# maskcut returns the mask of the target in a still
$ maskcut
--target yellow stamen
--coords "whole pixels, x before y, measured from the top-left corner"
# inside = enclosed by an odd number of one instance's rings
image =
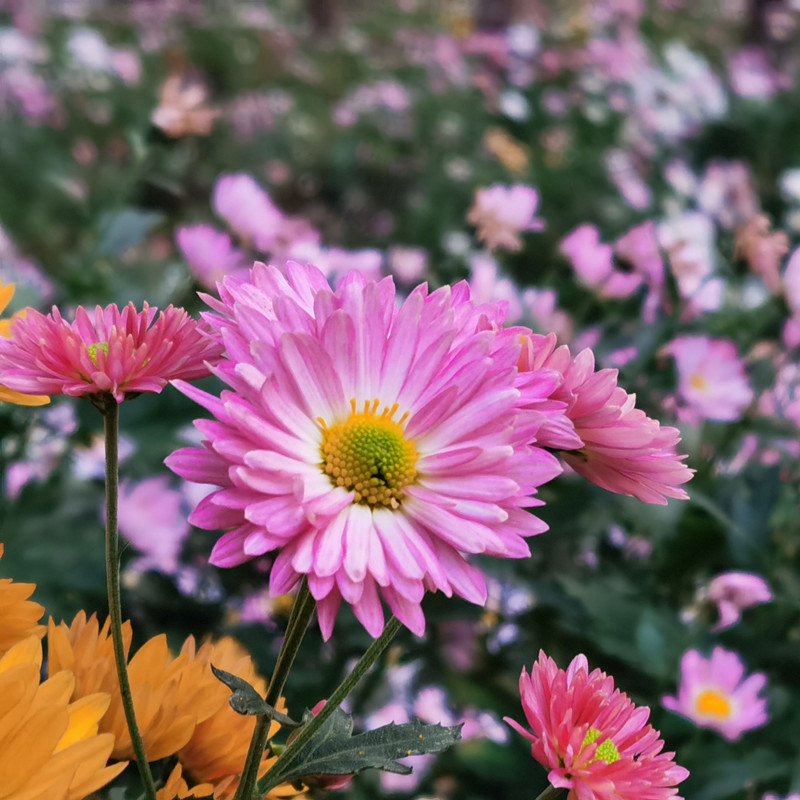
[[[609,764],[611,764],[619,760],[621,756],[617,748],[610,739],[606,739],[598,745],[595,752],[595,756],[591,761],[602,760]],[[599,730],[593,728],[589,728],[583,742],[584,748],[601,738],[602,734]]]
[[[399,508],[405,489],[415,481],[417,474],[415,468],[418,454],[413,442],[405,439],[402,427],[408,417],[408,411],[398,420],[393,419],[400,405],[385,406],[379,414],[380,400],[364,401],[363,410],[359,411],[356,400],[352,399],[350,404],[352,411],[346,420],[329,426],[323,419],[319,419],[323,433],[320,449],[321,461],[320,466],[334,486],[339,486],[354,493],[355,502],[371,506],[383,506],[395,509]]]
[[[716,690],[705,690],[696,698],[696,708],[698,713],[703,715],[710,716],[720,719],[726,719],[730,717],[732,709],[729,699],[722,693]]]
[[[689,379],[690,386],[694,389],[701,392],[707,392],[709,388],[708,382],[702,374],[698,373],[693,373]]]
[[[96,343],[88,347],[89,354],[92,362],[95,367],[97,366],[97,353],[98,349],[101,349],[107,357],[109,351],[109,347],[108,343]]]

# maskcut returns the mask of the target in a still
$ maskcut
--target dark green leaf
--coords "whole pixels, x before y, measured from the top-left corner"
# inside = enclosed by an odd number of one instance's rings
[[[400,725],[391,724],[360,734],[352,735],[353,722],[350,716],[338,709],[306,746],[282,769],[280,758],[269,774],[271,784],[294,782],[312,775],[348,775],[372,768],[403,774],[411,773],[411,768],[396,761],[400,758],[442,751],[459,741],[461,725],[450,727],[426,724],[418,721]],[[311,719],[307,711],[303,721]]]
[[[280,723],[283,727],[295,728],[301,725],[265,702],[257,690],[245,680],[239,677],[211,665],[212,673],[233,692],[229,698],[229,704],[233,710],[242,715],[260,715],[265,714]]]

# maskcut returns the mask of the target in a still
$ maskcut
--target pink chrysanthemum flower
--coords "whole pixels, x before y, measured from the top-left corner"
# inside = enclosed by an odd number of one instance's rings
[[[712,630],[718,631],[732,626],[739,622],[741,615],[741,611],[755,605],[772,601],[772,592],[767,582],[761,577],[751,573],[735,571],[730,571],[718,575],[710,581],[707,590],[707,596],[710,601],[716,604],[720,618]]]
[[[678,390],[682,404],[681,414],[687,421],[698,422],[704,419],[731,422],[741,418],[746,408],[752,403],[754,395],[745,371],[744,364],[738,355],[735,342],[725,339],[716,339],[700,335],[677,336],[663,350],[674,357],[678,374]]]
[[[617,369],[595,370],[594,354],[586,348],[573,359],[567,346],[556,347],[556,336],[532,334],[525,338],[520,364],[521,371],[551,370],[563,377],[551,398],[566,403],[566,414],[582,444],[565,450],[563,442],[549,436],[552,425],[546,423],[536,435],[540,443],[561,451],[561,456],[578,473],[606,490],[635,497],[644,502],[665,505],[668,497],[686,500],[687,494],[680,486],[691,478],[693,471],[682,463],[686,456],[678,456],[675,449],[680,439],[677,428],[665,427],[635,407],[635,397],[617,385]]]
[[[111,394],[119,404],[128,396],[146,392],[160,392],[169,380],[180,378],[191,380],[207,376],[210,372],[205,361],[218,359],[221,349],[184,310],[170,306],[156,317],[158,310],[145,304],[141,313],[131,303],[120,311],[116,305],[96,307],[93,317],[82,306],[77,309],[75,322],[66,322],[56,307],[49,316],[29,308],[25,317],[15,321],[11,327],[12,338],[0,341],[0,372],[2,383],[17,391],[52,395],[89,396]]]
[[[530,495],[561,471],[556,458],[530,443],[546,415],[520,408],[516,383],[520,341],[491,329],[483,312],[469,301],[466,283],[429,292],[419,285],[398,308],[391,278],[373,282],[352,271],[332,290],[319,270],[289,262],[284,273],[257,263],[248,282],[228,277],[220,287],[221,301],[206,298],[219,314],[206,317],[225,343],[227,358],[214,370],[232,389],[218,398],[179,382],[179,388],[210,411],[217,420],[195,422],[206,438],[203,448],[182,449],[166,459],[169,467],[186,479],[222,487],[200,503],[189,519],[200,528],[227,531],[214,546],[211,561],[229,567],[277,550],[269,578],[272,595],[286,594],[307,574],[324,636],[329,638],[342,598],[373,636],[385,626],[381,598],[404,624],[420,635],[426,624],[420,605],[425,589],[484,603],[486,591],[482,574],[463,557],[474,552],[515,559],[530,554],[526,539],[548,527],[525,508],[542,504]],[[539,378],[539,393],[546,396],[555,385],[549,372]]]
[[[763,673],[755,673],[744,679],[744,665],[737,654],[716,646],[708,660],[694,650],[687,651],[682,657],[680,686],[677,696],[666,696],[661,699],[665,708],[687,717],[700,727],[713,728],[729,741],[736,741],[746,731],[763,726],[768,721],[767,700],[759,696],[759,692],[766,686],[767,680]]]
[[[544,221],[536,216],[539,200],[539,194],[535,188],[522,184],[508,186],[496,184],[489,187],[477,189],[472,206],[468,212],[467,221],[478,228],[478,239],[491,249],[500,248],[512,251],[521,250],[522,244],[519,234],[528,231],[541,231],[544,227]]]
[[[533,665],[529,676],[523,668],[520,680],[520,694],[525,715],[532,731],[528,731],[515,721],[505,718],[507,722],[532,742],[531,751],[534,758],[549,770],[548,779],[554,787],[569,789],[568,800],[663,800],[677,796],[676,785],[688,776],[688,771],[674,762],[674,752],[662,752],[664,744],[657,730],[647,723],[651,709],[637,706],[615,687],[613,678],[598,669],[589,672],[587,658],[581,654],[573,659],[566,671],[559,669],[553,660],[540,650],[538,659]]]

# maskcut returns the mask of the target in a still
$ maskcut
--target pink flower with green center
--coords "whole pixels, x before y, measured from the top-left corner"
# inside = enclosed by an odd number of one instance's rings
[[[736,653],[716,646],[707,660],[698,651],[690,650],[682,656],[680,686],[677,696],[664,696],[661,701],[664,707],[690,719],[697,725],[715,730],[729,741],[738,740],[744,732],[765,725],[769,718],[766,699],[758,695],[768,682],[764,673],[755,673],[745,678],[744,664]]]
[[[563,405],[543,412],[520,409],[517,382],[520,342],[488,321],[497,308],[474,306],[465,283],[431,292],[422,284],[398,305],[392,280],[370,281],[356,271],[346,276],[333,291],[317,268],[288,263],[285,273],[257,263],[248,282],[228,277],[220,287],[221,300],[206,299],[217,313],[205,317],[224,343],[228,355],[214,371],[230,388],[218,398],[180,382],[179,388],[211,412],[216,419],[195,421],[205,438],[204,447],[179,450],[167,459],[168,466],[186,479],[220,487],[199,504],[189,519],[200,528],[226,531],[213,548],[211,562],[229,567],[267,553],[276,553],[269,577],[272,595],[287,594],[306,575],[324,635],[329,638],[342,600],[349,604],[367,630],[376,637],[384,627],[383,602],[413,632],[422,634],[426,624],[420,604],[425,591],[441,591],[482,605],[487,594],[482,573],[466,559],[470,553],[517,559],[530,555],[526,539],[548,527],[526,508],[542,504],[534,497],[537,487],[561,473],[557,459],[536,445],[536,432],[548,415],[563,415]],[[555,385],[550,373],[528,376],[527,395],[547,396]]]
[[[21,392],[53,395],[88,396],[111,394],[119,404],[128,396],[146,392],[160,392],[170,379],[194,380],[209,375],[207,363],[219,357],[221,349],[184,310],[170,306],[160,313],[146,303],[139,313],[131,303],[120,311],[116,305],[96,307],[93,317],[84,307],[78,307],[74,322],[65,321],[55,306],[49,316],[32,309],[12,323],[10,339],[0,339],[0,383]]]
[[[614,688],[614,679],[598,669],[589,672],[587,658],[582,654],[575,657],[566,670],[559,669],[554,660],[541,651],[538,659],[533,665],[529,676],[523,668],[520,680],[521,700],[530,731],[507,717],[506,721],[531,742],[532,757],[549,770],[548,779],[553,787],[569,789],[568,800],[665,800],[677,796],[676,785],[688,776],[688,771],[674,762],[674,752],[662,752],[664,744],[656,730],[647,723],[651,709],[636,706],[625,694]]]

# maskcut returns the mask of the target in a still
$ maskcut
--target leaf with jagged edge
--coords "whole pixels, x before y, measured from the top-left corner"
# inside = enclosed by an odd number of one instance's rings
[[[349,775],[371,768],[402,774],[411,773],[411,767],[397,762],[399,758],[443,751],[461,739],[461,725],[450,727],[428,724],[417,721],[399,725],[393,723],[373,730],[353,735],[353,720],[338,708],[308,743],[282,768],[280,757],[258,788],[263,793],[282,783],[294,783],[311,776],[328,775]],[[304,716],[304,725],[312,718],[308,710]]]

